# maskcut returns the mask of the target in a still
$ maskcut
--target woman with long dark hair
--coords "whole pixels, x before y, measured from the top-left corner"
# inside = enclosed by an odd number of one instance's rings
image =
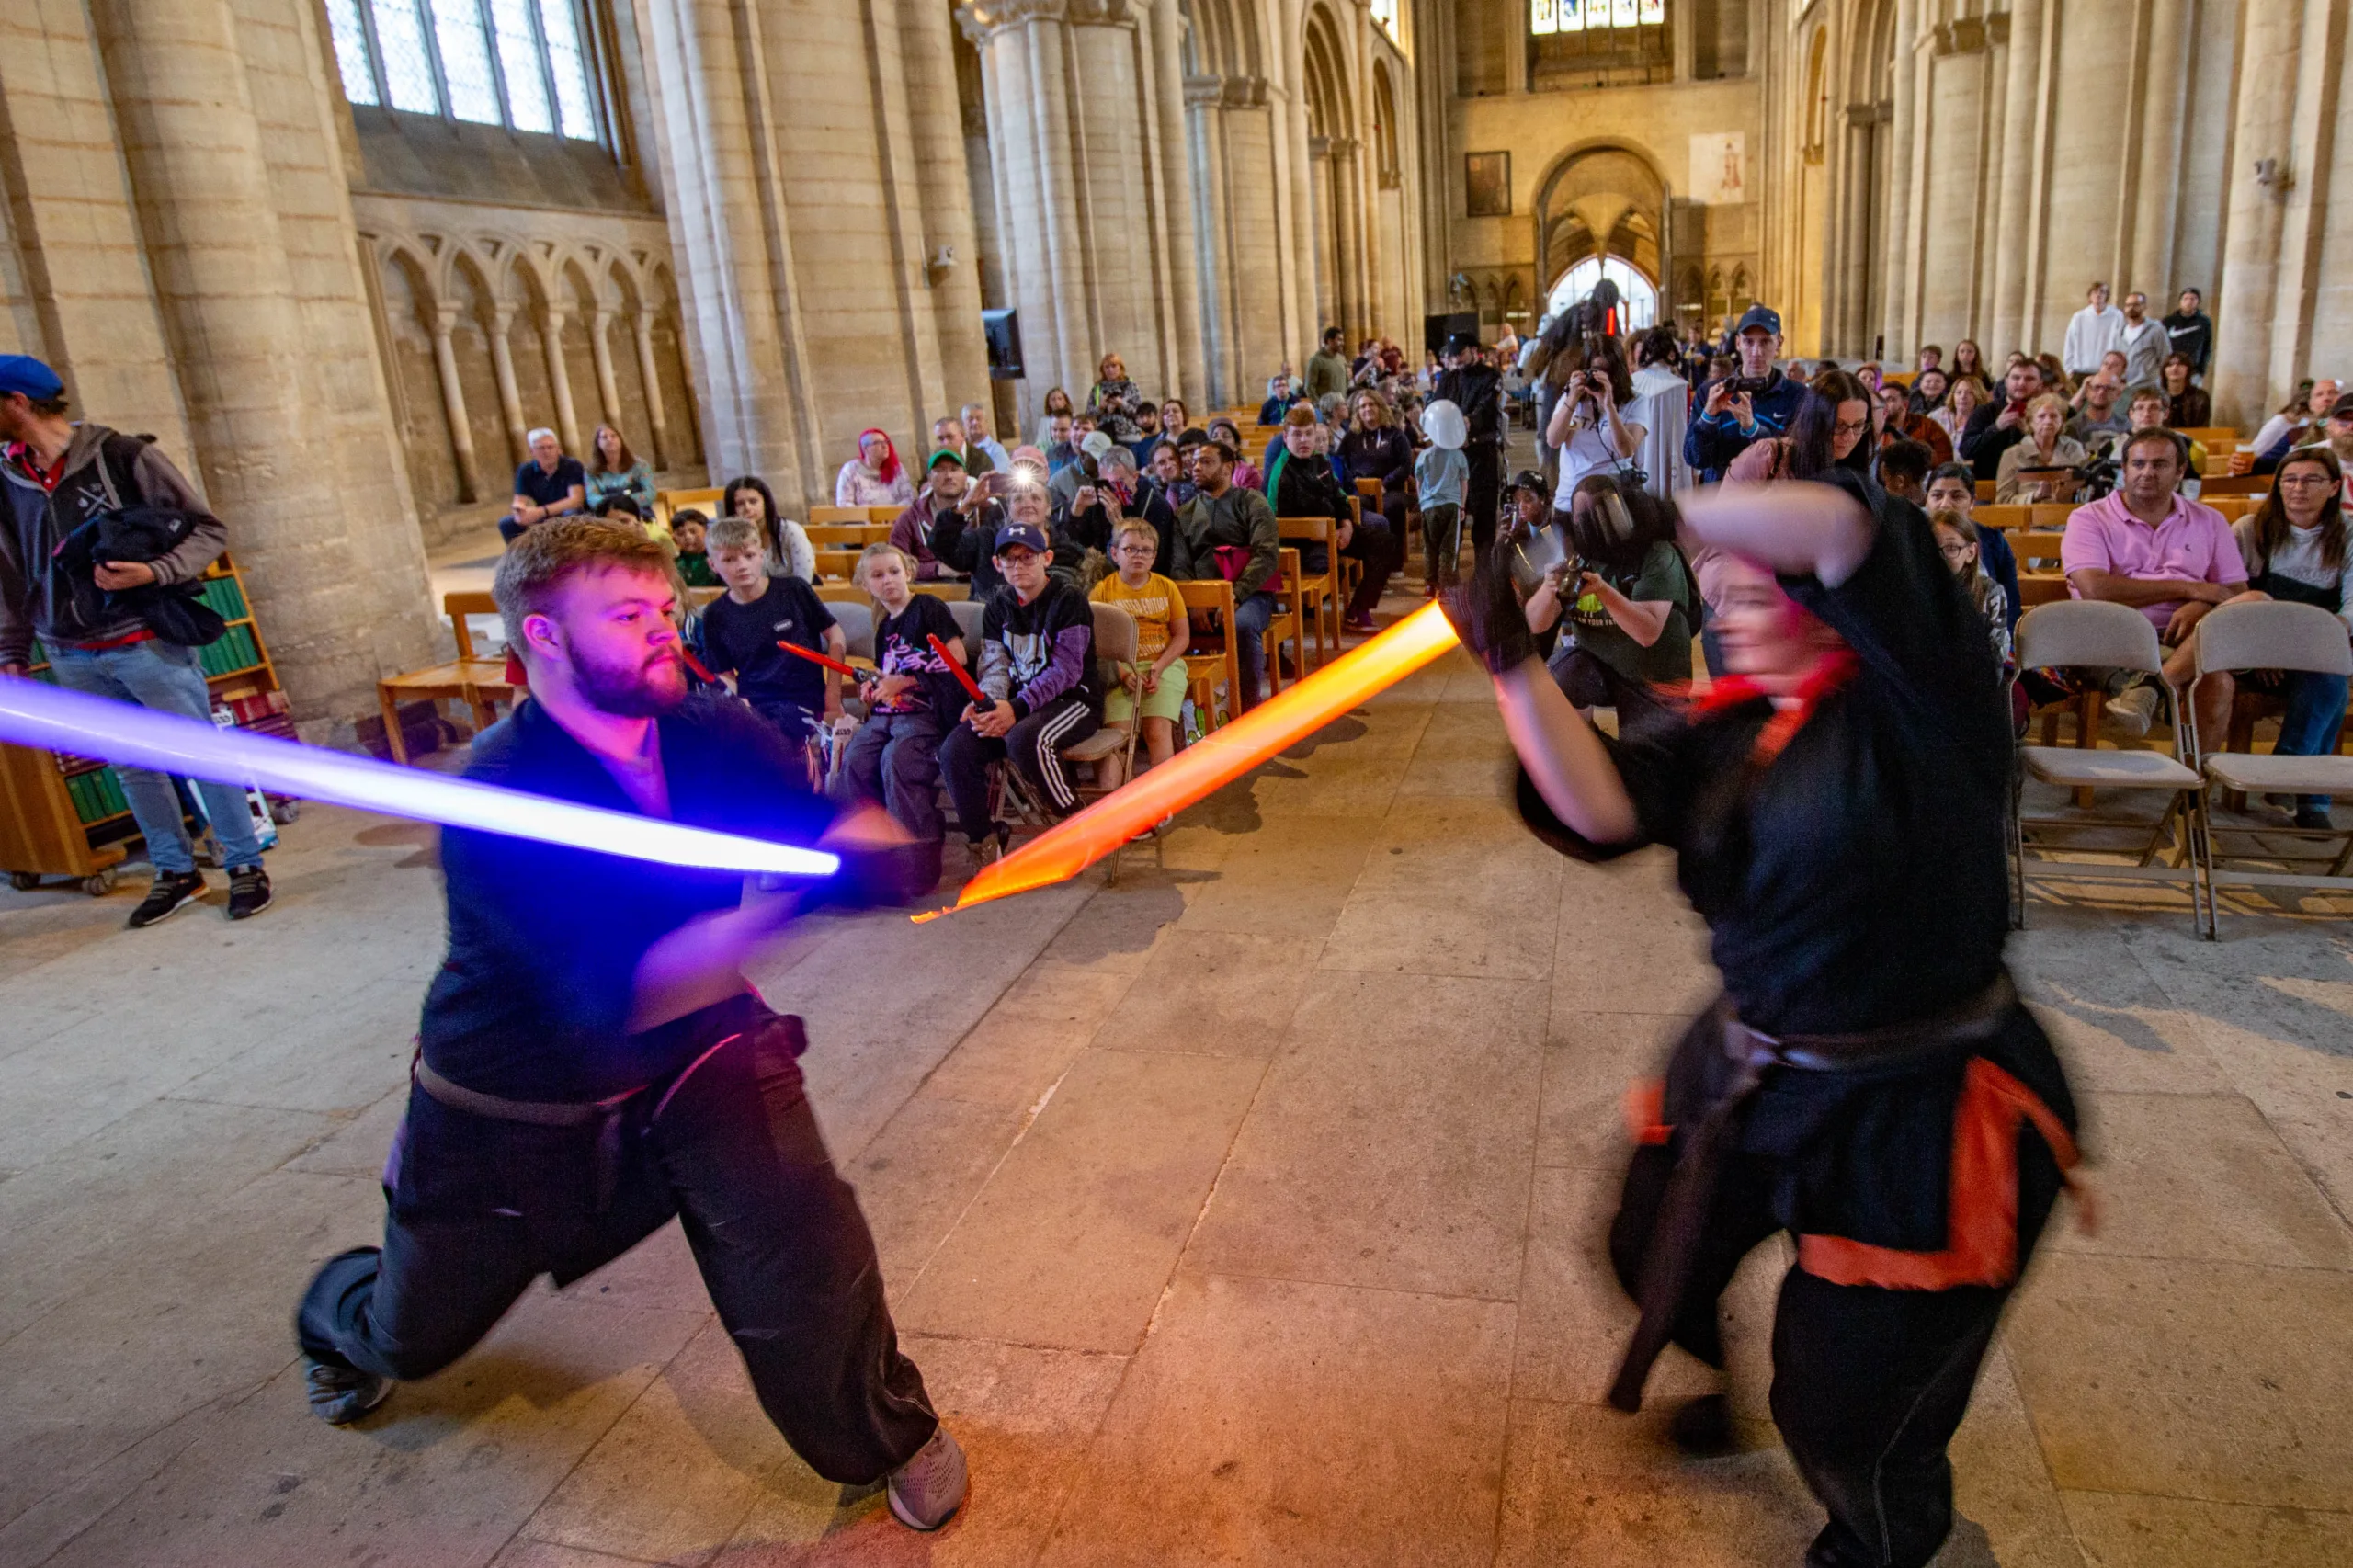
[[[2335,614],[2353,631],[2353,559],[2343,506],[2344,475],[2337,455],[2325,445],[2295,448],[2274,472],[2271,489],[2257,508],[2234,528],[2249,577],[2247,586],[2279,599],[2316,605]],[[2347,708],[2349,686],[2346,677],[2302,671],[2259,674],[2244,678],[2257,690],[2275,690],[2287,702],[2274,756],[2325,756],[2336,753]],[[2300,828],[2325,830],[2331,827],[2328,795],[2299,796],[2294,823]]]
[[[2160,367],[2160,381],[2167,401],[2166,427],[2177,429],[2208,427],[2212,424],[2211,396],[2204,389],[2193,384],[2191,362],[2187,356],[2177,352],[2166,356]]]
[[[1813,480],[1838,468],[1867,477],[1872,454],[1873,403],[1871,393],[1859,378],[1844,370],[1826,369],[1811,381],[1789,429],[1790,450],[1784,474],[1790,478]]]
[[[596,428],[586,478],[585,498],[591,512],[603,516],[616,497],[625,497],[633,505],[640,519],[654,516],[654,492],[651,466],[636,457],[620,433],[611,425],[600,425]]]
[[[794,576],[813,584],[816,581],[813,549],[801,525],[780,515],[771,490],[762,478],[747,475],[729,482],[722,493],[722,510],[724,515],[746,518],[758,526],[768,543],[770,574]]]
[[[1636,470],[1631,460],[1641,449],[1648,429],[1631,417],[1637,398],[1620,340],[1589,333],[1568,351],[1567,369],[1545,431],[1546,441],[1559,451],[1553,506],[1565,513],[1578,484],[1586,475],[1600,472],[1631,477]],[[1556,357],[1552,369],[1559,369],[1564,361]]]
[[[1731,562],[1736,580],[1718,625],[1730,672],[1700,703],[1605,737],[1550,679],[1501,562],[1444,601],[1465,644],[1485,663],[1521,769],[1514,795],[1532,831],[1566,855],[1600,862],[1656,844],[1676,852],[1679,884],[1708,925],[1724,994],[1683,1034],[1660,1081],[1645,1086],[1608,1252],[1642,1316],[1608,1397],[1620,1410],[1639,1409],[1649,1368],[1670,1340],[1711,1368],[1724,1365],[1717,1302],[1748,1253],[1785,1231],[1795,1244],[1775,1312],[1771,1411],[1799,1472],[1829,1515],[1806,1561],[1923,1568],[1952,1529],[1952,1471],[1946,1456],[1999,1318],[2076,1155],[2069,1085],[2048,1040],[2010,983],[2002,958],[2009,923],[2006,819],[2013,747],[1985,627],[1922,528],[1848,472],[1831,484],[1779,483],[1699,490],[1682,503],[1682,531]],[[1722,1394],[1687,1404],[1669,1429],[1695,1449],[1730,1437]]]
[[[1962,338],[1956,344],[1949,379],[1956,381],[1964,377],[1973,377],[1982,383],[1990,383],[1990,378],[1978,345],[1973,339]]]

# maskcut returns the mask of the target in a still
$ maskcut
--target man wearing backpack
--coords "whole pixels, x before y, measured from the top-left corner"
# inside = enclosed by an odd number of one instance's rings
[[[90,421],[70,422],[64,383],[50,367],[28,355],[0,356],[0,677],[27,677],[39,637],[59,686],[210,722],[211,701],[194,646],[169,637],[202,639],[203,606],[191,605],[185,591],[225,549],[225,530],[180,472],[153,444]],[[205,889],[171,778],[150,769],[120,767],[125,793],[155,870],[153,886],[127,923],[133,929],[155,924],[200,897]],[[246,919],[269,906],[272,892],[243,789],[198,781],[195,788],[221,844],[230,874],[229,919]],[[176,540],[142,559],[112,559],[91,544],[109,523],[108,538]]]

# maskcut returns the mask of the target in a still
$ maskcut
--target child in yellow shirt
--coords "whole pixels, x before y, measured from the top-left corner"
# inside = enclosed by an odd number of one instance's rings
[[[1174,581],[1151,570],[1160,550],[1158,529],[1142,519],[1126,519],[1114,531],[1110,553],[1117,571],[1096,585],[1090,598],[1124,608],[1138,625],[1138,663],[1120,666],[1120,681],[1107,693],[1104,716],[1107,725],[1123,728],[1141,718],[1141,735],[1152,766],[1169,760],[1175,751],[1175,730],[1188,689],[1181,665],[1191,635],[1181,596]]]

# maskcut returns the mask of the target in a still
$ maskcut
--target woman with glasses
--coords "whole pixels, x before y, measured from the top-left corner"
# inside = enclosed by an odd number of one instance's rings
[[[2271,491],[2256,509],[2235,525],[2234,533],[2253,589],[2277,599],[2316,605],[2336,615],[2353,635],[2353,561],[2343,508],[2343,471],[2335,452],[2324,445],[2294,449],[2275,472]],[[2306,671],[2253,672],[2243,678],[2251,687],[2278,694],[2287,704],[2274,754],[2285,756],[2327,756],[2336,751],[2349,696],[2347,677]],[[2330,796],[2298,796],[2293,821],[2300,829],[2330,829]]]

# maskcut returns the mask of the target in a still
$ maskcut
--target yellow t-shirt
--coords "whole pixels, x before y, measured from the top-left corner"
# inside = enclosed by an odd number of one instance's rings
[[[1165,650],[1171,637],[1174,619],[1182,608],[1179,590],[1172,580],[1155,572],[1141,588],[1129,588],[1115,573],[1097,583],[1090,596],[1094,601],[1115,605],[1126,611],[1137,622],[1139,664],[1150,664]]]

